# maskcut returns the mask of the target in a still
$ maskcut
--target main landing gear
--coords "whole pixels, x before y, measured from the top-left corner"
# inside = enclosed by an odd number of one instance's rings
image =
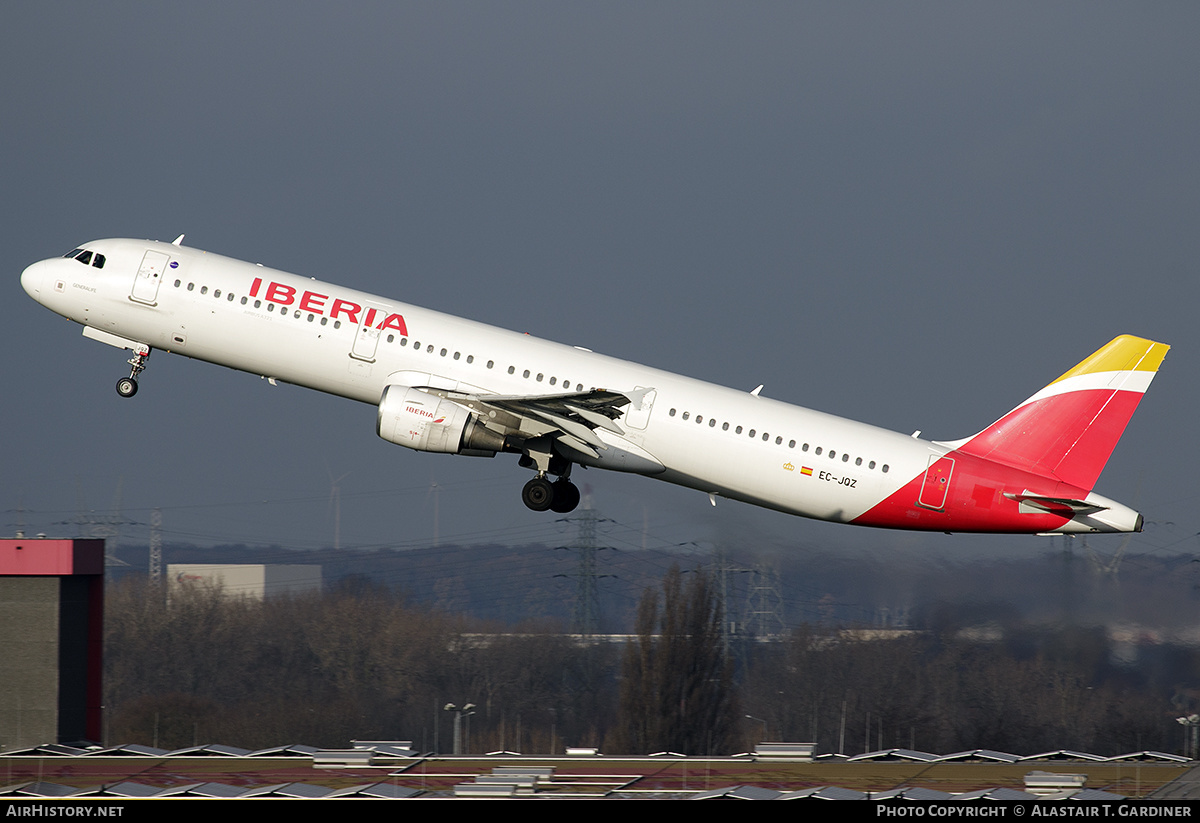
[[[545,475],[539,475],[526,483],[522,491],[522,500],[527,507],[534,511],[553,511],[557,513],[567,513],[573,511],[580,503],[580,493],[578,488],[565,477],[552,482]]]
[[[527,507],[534,511],[553,511],[557,513],[567,513],[573,511],[580,503],[580,493],[577,487],[564,477],[552,482],[545,475],[539,475],[526,483],[522,491],[522,500]]]
[[[580,503],[580,491],[569,479],[573,463],[554,453],[550,448],[532,448],[520,459],[519,464],[523,467],[537,469],[537,476],[526,483],[522,491],[522,501],[531,510],[540,512],[549,510],[559,513],[567,513],[573,511]],[[558,475],[558,480],[552,481],[548,478],[548,474]]]
[[[540,512],[548,510],[564,514],[573,511],[580,503],[580,491],[569,479],[573,464],[555,451],[553,445],[546,437],[528,440],[524,444],[524,452],[519,461],[520,466],[537,470],[537,476],[526,483],[522,491],[522,501],[531,510]],[[555,475],[559,478],[552,482],[547,475]]]
[[[135,351],[135,356],[128,361],[131,366],[131,371],[129,377],[118,380],[116,386],[117,393],[122,397],[128,398],[134,396],[138,390],[137,376],[146,368],[146,364],[151,351],[149,347],[142,347]]]

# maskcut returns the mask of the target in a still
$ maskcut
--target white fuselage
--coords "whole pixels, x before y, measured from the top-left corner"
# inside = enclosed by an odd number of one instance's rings
[[[610,446],[593,465],[648,474],[701,491],[814,518],[848,522],[924,469],[930,455],[947,451],[933,443],[652,368],[187,247],[146,241],[104,240],[86,246],[107,258],[102,270],[65,257],[34,263],[22,278],[27,290],[48,308],[86,326],[156,348],[376,405],[386,385],[401,384],[504,395],[538,395],[601,388],[624,392],[647,390],[642,409],[626,411],[621,434],[596,432]],[[135,277],[148,249],[167,255],[158,287],[138,290]],[[362,323],[373,308],[372,326],[395,314],[403,320],[364,335]]]
[[[902,528],[985,531],[1128,531],[1141,527],[1137,512],[1052,479],[955,451],[954,444],[927,441],[591,352],[187,247],[159,242],[118,239],[93,242],[68,256],[34,263],[22,275],[22,287],[44,306],[83,325],[85,335],[138,352],[156,348],[379,406],[380,434],[392,442],[423,449],[402,437],[424,427],[407,400],[380,404],[390,386],[440,394],[446,405],[432,409],[471,410],[477,420],[516,409],[518,447],[545,475],[550,452],[565,460],[567,475],[571,463],[643,474],[709,493],[811,518]],[[610,410],[613,422],[569,406],[569,395],[594,400],[613,396],[618,393],[624,408]],[[1098,507],[1104,513],[1047,514],[1064,501],[1076,511]],[[544,414],[548,401],[566,410],[557,416]],[[489,452],[514,450],[505,442]]]

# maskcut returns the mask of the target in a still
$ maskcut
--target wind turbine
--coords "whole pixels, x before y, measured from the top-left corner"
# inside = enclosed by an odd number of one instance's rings
[[[334,479],[327,465],[327,473],[330,478],[331,487],[329,504],[333,511],[334,521],[334,546],[335,550],[340,550],[340,482],[350,475],[350,471],[335,479]]]

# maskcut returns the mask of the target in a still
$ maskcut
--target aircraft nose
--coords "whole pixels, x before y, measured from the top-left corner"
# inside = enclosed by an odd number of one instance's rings
[[[44,261],[40,261],[25,268],[21,276],[21,284],[23,288],[29,295],[35,299],[39,299],[43,279]]]

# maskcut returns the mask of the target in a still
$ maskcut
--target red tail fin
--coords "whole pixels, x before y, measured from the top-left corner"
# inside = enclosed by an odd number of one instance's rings
[[[1116,338],[980,433],[956,445],[959,451],[1056,479],[1089,491],[1091,490],[1170,347],[1164,344],[1126,335]]]

